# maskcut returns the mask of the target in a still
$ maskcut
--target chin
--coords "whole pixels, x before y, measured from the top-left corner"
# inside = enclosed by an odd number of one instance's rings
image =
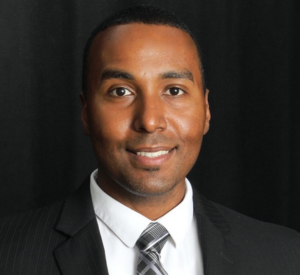
[[[131,179],[130,184],[126,183],[119,183],[124,188],[133,195],[143,197],[143,198],[148,197],[156,197],[168,194],[169,193],[178,185],[178,181],[172,181],[172,182],[160,179],[139,179],[132,180]]]

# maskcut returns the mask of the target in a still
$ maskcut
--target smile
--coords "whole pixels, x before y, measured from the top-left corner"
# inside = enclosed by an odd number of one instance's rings
[[[163,150],[155,152],[146,152],[140,151],[142,152],[136,152],[137,155],[150,158],[155,158],[160,156],[165,155],[169,153],[169,151]]]
[[[146,147],[142,147],[131,150],[126,150],[132,154],[129,155],[132,161],[137,165],[144,167],[150,167],[157,166],[155,167],[162,165],[167,162],[173,157],[177,148],[177,147],[169,147],[164,146],[156,147],[148,147],[144,146]]]

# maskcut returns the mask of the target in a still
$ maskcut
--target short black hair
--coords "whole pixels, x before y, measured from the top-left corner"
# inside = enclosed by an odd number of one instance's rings
[[[120,25],[124,25],[134,23],[140,23],[150,25],[164,25],[174,27],[179,29],[185,32],[190,35],[194,42],[196,46],[198,53],[204,91],[205,91],[205,85],[203,65],[201,61],[202,53],[196,38],[185,23],[171,12],[162,9],[155,6],[141,5],[143,6],[135,6],[124,9],[115,13],[100,23],[93,31],[88,39],[84,49],[83,63],[82,76],[82,91],[85,97],[86,95],[87,91],[87,69],[88,57],[91,45],[93,41],[97,34],[105,30],[110,27]]]

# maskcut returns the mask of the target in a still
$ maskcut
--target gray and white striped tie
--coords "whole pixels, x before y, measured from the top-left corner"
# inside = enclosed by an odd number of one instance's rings
[[[160,262],[160,255],[161,251],[167,240],[170,235],[169,234],[165,227],[160,224],[155,222],[156,223],[150,223],[149,225],[142,233],[136,244],[140,250],[140,254],[137,267],[137,275],[168,275],[162,266]]]

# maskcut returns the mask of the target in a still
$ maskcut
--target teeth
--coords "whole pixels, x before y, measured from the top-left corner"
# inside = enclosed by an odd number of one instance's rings
[[[163,151],[151,152],[137,152],[137,156],[138,155],[146,157],[153,158],[163,155],[170,153],[168,152],[170,151],[167,151],[161,150]]]

